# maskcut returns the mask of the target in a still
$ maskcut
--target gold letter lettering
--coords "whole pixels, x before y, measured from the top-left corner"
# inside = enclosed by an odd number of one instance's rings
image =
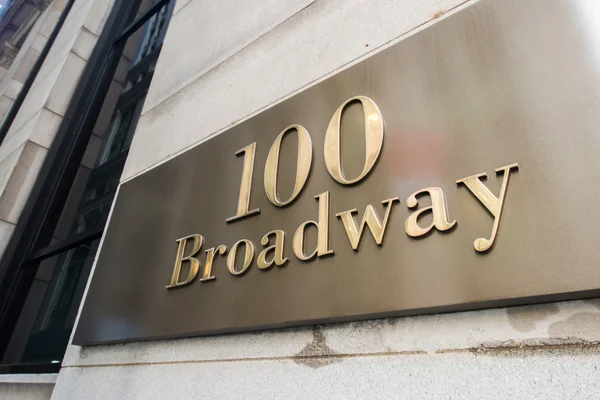
[[[206,261],[204,269],[204,273],[202,278],[198,281],[207,281],[216,279],[216,277],[212,275],[212,271],[213,261],[216,253],[223,255],[227,251],[227,247],[223,245],[219,245],[215,251],[215,248],[211,248],[205,251],[206,255]]]
[[[409,196],[407,203],[408,208],[412,209],[418,206],[417,196],[427,193],[431,199],[431,206],[419,210],[410,215],[406,220],[405,225],[405,229],[407,234],[412,237],[417,237],[425,235],[434,227],[440,231],[447,231],[456,225],[456,221],[449,222],[448,220],[445,197],[442,189],[435,187],[430,187],[418,191]],[[430,211],[433,216],[433,222],[428,226],[424,228],[418,225],[418,221],[422,214]]]
[[[310,136],[307,130],[303,127],[299,125],[292,125],[280,133],[274,142],[269,152],[265,166],[264,181],[265,191],[267,196],[271,203],[279,207],[285,206],[293,201],[298,195],[304,186],[309,175],[312,159],[312,144]],[[296,128],[298,140],[298,155],[297,166],[294,189],[292,194],[287,200],[283,201],[278,198],[277,191],[277,177],[281,143],[283,138],[286,133],[292,130]]]
[[[355,183],[361,180],[371,171],[379,156],[382,147],[384,134],[384,128],[383,119],[380,111],[374,101],[364,96],[357,96],[349,99],[340,106],[333,115],[326,132],[324,144],[325,161],[327,169],[330,175],[338,182],[346,185]],[[359,176],[353,179],[348,179],[344,176],[341,161],[341,149],[340,145],[341,127],[341,119],[342,113],[346,105],[351,102],[356,100],[360,101],[364,110],[365,124],[366,155],[363,170]]]
[[[284,257],[284,248],[285,232],[281,230],[275,230],[270,232],[269,232],[263,236],[261,243],[264,247],[269,244],[269,236],[274,235],[275,237],[275,244],[271,246],[265,248],[259,255],[257,260],[257,264],[259,269],[267,269],[274,263],[279,266],[281,266],[289,260]],[[273,251],[274,255],[272,260],[268,261],[266,260],[267,252]]]
[[[293,242],[293,250],[295,255],[301,260],[305,261],[310,259],[317,255],[320,257],[327,255],[334,254],[333,250],[329,249],[329,236],[328,232],[329,226],[329,192],[325,192],[315,197],[318,201],[319,205],[318,218],[318,222],[312,221],[306,221],[299,226],[294,235]],[[318,238],[317,241],[317,248],[309,255],[305,255],[304,250],[304,244],[305,230],[308,225],[314,225],[317,229]]]
[[[169,289],[186,285],[190,283],[197,275],[199,267],[199,261],[193,257],[201,248],[203,241],[203,237],[198,234],[193,234],[176,240],[178,247],[171,283],[165,288]],[[184,261],[190,261],[190,267],[188,277],[182,282],[178,282],[180,277],[182,265]],[[193,243],[192,250],[188,256],[183,256],[187,243],[189,239],[193,239]]]
[[[483,173],[456,180],[457,184],[463,183],[494,217],[494,222],[490,239],[483,238],[479,238],[474,241],[474,249],[479,252],[484,252],[491,248],[496,237],[501,216],[511,169],[519,170],[518,164],[514,163],[494,170],[497,174],[504,173],[499,199],[483,184],[479,178],[483,177],[487,178],[487,174]]]
[[[368,226],[371,233],[378,245],[382,245],[385,232],[389,218],[391,214],[393,204],[399,201],[398,197],[395,197],[382,201],[386,208],[383,224],[380,222],[372,205],[367,205],[362,221],[360,225],[360,229],[357,229],[352,213],[357,213],[357,209],[348,210],[335,215],[341,219],[353,250],[357,251],[361,240],[365,225]]]
[[[244,160],[237,208],[237,212],[235,216],[227,218],[226,221],[228,223],[244,217],[252,215],[256,213],[260,213],[260,209],[256,209],[249,211],[249,207],[253,174],[254,163],[255,155],[256,143],[252,143],[244,148],[237,151],[234,155],[238,156],[244,153]]]
[[[242,274],[248,269],[251,264],[254,254],[254,245],[249,240],[243,239],[235,243],[231,249],[228,255],[227,260],[227,267],[230,273],[237,276]],[[244,244],[245,248],[244,263],[241,269],[238,272],[235,268],[235,264],[237,251],[240,244]]]

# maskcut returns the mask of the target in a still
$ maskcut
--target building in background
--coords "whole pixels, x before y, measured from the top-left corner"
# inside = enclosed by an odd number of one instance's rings
[[[83,347],[69,344],[114,199],[121,183],[134,179],[195,145],[222,132],[370,56],[463,12],[492,19],[513,17],[517,26],[544,29],[565,8],[579,21],[581,42],[600,44],[600,8],[591,0],[576,0],[569,6],[559,0],[406,0],[402,1],[320,0],[209,1],[205,0],[9,0],[0,2],[0,111],[4,122],[0,134],[0,398],[48,399],[247,398],[592,398],[598,393],[600,306],[596,299],[447,314],[398,318],[218,336]],[[469,72],[468,50],[439,48],[454,63]],[[519,36],[500,24],[488,28],[518,50]]]
[[[3,118],[18,94],[23,84],[31,72],[43,46],[46,42],[53,24],[57,23],[58,13],[50,11],[44,13],[51,1],[7,0],[1,3],[0,14],[0,77],[2,81],[0,89],[1,94],[0,101],[0,117]],[[32,38],[24,45],[28,37]],[[43,13],[44,17],[40,18]]]
[[[25,40],[30,33],[35,23],[51,2],[48,0],[2,0],[0,4],[0,42],[2,46],[0,53],[0,63],[1,69],[0,75],[4,76],[14,61]],[[24,70],[28,68],[21,65],[20,69]],[[37,38],[39,42],[42,42],[41,38]],[[30,71],[22,71],[23,74]],[[31,56],[29,56],[31,62]]]

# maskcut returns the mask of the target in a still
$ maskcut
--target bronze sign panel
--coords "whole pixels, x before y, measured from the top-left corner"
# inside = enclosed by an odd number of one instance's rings
[[[269,109],[121,186],[73,342],[80,345],[212,334],[317,323],[462,310],[600,295],[599,240],[600,208],[594,203],[600,196],[600,90],[600,29],[586,8],[595,7],[593,1],[488,1],[480,2]]]

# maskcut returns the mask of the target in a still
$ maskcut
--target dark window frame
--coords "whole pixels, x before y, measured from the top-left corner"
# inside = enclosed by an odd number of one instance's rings
[[[97,239],[102,235],[103,229],[81,233],[51,245],[51,240],[66,202],[122,53],[128,38],[172,0],[159,0],[137,19],[134,18],[142,0],[116,0],[104,27],[72,96],[65,114],[11,238],[0,262],[0,360],[4,355],[37,271],[37,264],[44,259]],[[61,363],[47,363],[0,365],[0,373],[41,373],[58,372]]]

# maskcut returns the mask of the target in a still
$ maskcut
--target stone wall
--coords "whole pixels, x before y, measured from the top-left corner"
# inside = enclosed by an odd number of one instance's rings
[[[0,398],[7,400],[45,400],[51,397],[56,379],[56,374],[24,374],[20,375],[0,375]]]
[[[484,399],[595,398],[599,392],[598,369],[600,365],[600,303],[597,299],[521,307],[380,320],[231,335],[104,346],[69,346],[52,398],[56,400],[77,398],[82,399],[214,398],[223,399],[270,398],[274,399],[339,398],[479,398]],[[179,0],[122,178],[124,182],[331,75],[475,3],[458,0],[383,0],[369,3],[361,0],[270,0],[257,3],[239,0]]]
[[[598,343],[600,328],[600,301],[593,300],[428,316],[378,320],[256,333],[83,348],[71,345],[59,376],[52,399],[178,399],[197,398],[232,399],[302,399],[313,398],[334,399],[402,398],[537,399],[591,399],[597,397],[600,354]]]
[[[0,375],[0,397],[4,400],[45,400],[51,397],[56,379],[56,374],[24,374],[20,375]]]

